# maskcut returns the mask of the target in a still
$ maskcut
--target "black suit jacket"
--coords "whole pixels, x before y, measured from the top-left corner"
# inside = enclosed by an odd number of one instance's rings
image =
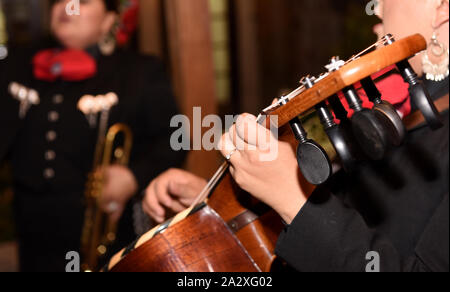
[[[97,95],[115,91],[119,97],[119,104],[111,110],[109,125],[119,122],[126,123],[132,128],[135,138],[130,167],[136,176],[141,188],[145,187],[150,179],[169,166],[178,165],[184,153],[175,153],[170,150],[170,119],[178,113],[168,80],[161,64],[156,58],[140,56],[124,51],[120,51],[108,57],[98,56],[98,72],[95,77],[81,82],[45,82],[34,79],[32,75],[31,58],[33,51],[17,54],[13,51],[8,59],[1,64],[0,111],[2,138],[0,144],[0,159],[4,159],[8,154],[12,159],[16,187],[28,192],[47,193],[57,193],[68,189],[81,190],[85,181],[86,173],[91,170],[97,131],[89,127],[86,117],[77,108],[78,100],[85,94]],[[39,91],[41,101],[40,105],[31,107],[24,121],[18,118],[19,102],[13,99],[6,90],[12,80]],[[42,170],[53,166],[56,174],[55,179],[50,182],[42,176]],[[44,155],[47,150],[55,150],[56,158],[52,164],[45,161]],[[46,136],[49,130],[56,132],[57,136],[53,144],[48,143]],[[47,118],[51,112],[58,112],[59,120],[51,123]],[[60,104],[56,104],[53,99],[57,95],[62,95],[64,100]]]

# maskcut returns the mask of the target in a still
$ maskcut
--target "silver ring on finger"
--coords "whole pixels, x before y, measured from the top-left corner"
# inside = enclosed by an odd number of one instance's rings
[[[232,155],[236,153],[237,149],[235,149],[229,153],[226,157],[226,160],[229,162],[231,159]]]

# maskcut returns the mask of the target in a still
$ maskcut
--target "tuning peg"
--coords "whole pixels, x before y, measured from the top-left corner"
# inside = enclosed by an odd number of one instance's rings
[[[363,156],[358,143],[353,132],[352,125],[351,121],[348,118],[348,113],[342,104],[338,96],[333,94],[328,100],[336,118],[340,121],[339,125],[337,126],[338,130],[331,128],[326,131],[336,150],[341,159],[341,161],[345,171],[351,172],[355,169],[358,162],[364,160],[364,156]]]
[[[344,94],[349,105],[355,112],[351,119],[353,132],[364,153],[372,160],[380,160],[384,157],[388,147],[388,139],[382,123],[376,115],[375,111],[363,108],[362,105],[362,101],[354,87],[351,86],[344,89]]]
[[[310,139],[308,139],[307,134],[303,127],[299,118],[296,118],[290,122],[295,138],[300,142],[297,148],[297,159],[301,172],[307,181],[314,185],[319,185],[326,182],[332,174],[332,166],[329,158],[324,149],[314,141]]]
[[[342,122],[347,122],[349,121],[348,117],[348,113],[347,111],[340,101],[339,97],[335,94],[336,95],[331,96],[328,100],[330,104],[337,119],[338,119]]]
[[[423,83],[419,78],[413,69],[408,60],[404,60],[396,64],[403,78],[410,86],[409,90],[410,96],[412,101],[422,113],[424,117],[431,129],[435,130],[441,128],[443,125],[443,121],[442,117],[436,107],[428,91]],[[395,43],[395,38],[390,34],[385,37],[385,45],[389,45]]]
[[[431,129],[436,130],[443,126],[443,122],[442,117],[436,107],[428,91],[422,81],[418,77],[407,60],[405,60],[398,63],[397,64],[401,74],[404,79],[410,86],[409,91],[412,101],[422,113],[424,117]]]
[[[353,149],[351,145],[350,140],[348,136],[344,130],[340,126],[336,124],[333,116],[325,102],[321,102],[315,107],[324,130],[332,144],[340,160],[345,171],[350,172],[353,170],[356,164],[356,160]],[[307,88],[312,88],[314,79],[307,77],[302,80],[303,85]],[[345,114],[346,112],[344,108]]]
[[[351,172],[354,170],[358,160],[357,158],[356,151],[350,137],[346,131],[344,126],[338,125],[335,123],[334,118],[332,114],[325,103],[323,103],[316,107],[320,119],[325,131],[335,150],[343,167],[346,172]]]
[[[362,86],[368,96],[370,101],[374,103],[373,109],[375,114],[382,123],[385,129],[387,137],[392,145],[396,146],[400,146],[403,142],[406,136],[406,129],[403,123],[402,119],[399,115],[396,109],[388,102],[381,99],[382,96],[370,76],[360,81]]]
[[[297,150],[297,159],[300,170],[307,181],[314,185],[319,185],[326,182],[332,174],[332,167],[331,162],[325,150],[318,144],[314,141],[308,138],[307,132],[305,131],[299,118],[298,117],[290,121],[290,125],[295,137],[299,143]],[[309,76],[301,79],[300,83],[306,87],[312,86],[314,78]]]

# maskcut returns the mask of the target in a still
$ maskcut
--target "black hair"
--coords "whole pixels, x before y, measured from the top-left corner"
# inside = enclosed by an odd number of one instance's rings
[[[119,1],[117,0],[104,0],[105,4],[106,7],[108,11],[120,12],[119,11]]]
[[[107,10],[108,11],[119,12],[119,0],[103,0],[104,3]],[[57,2],[61,0],[51,0],[51,5],[55,4]]]

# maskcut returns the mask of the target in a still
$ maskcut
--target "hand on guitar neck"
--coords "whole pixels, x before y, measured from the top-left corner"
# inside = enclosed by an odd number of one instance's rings
[[[292,141],[286,142],[275,138],[270,131],[258,123],[255,116],[248,114],[244,114],[239,117],[235,125],[231,127],[228,133],[224,134],[220,143],[223,156],[227,158],[230,154],[229,149],[238,149],[229,157],[230,167],[230,172],[238,185],[259,200],[273,208],[282,218],[288,224],[290,224],[311,195],[315,187],[308,183],[301,174],[299,168],[295,149],[296,145]],[[267,147],[273,147],[277,149],[275,158],[267,161],[260,159],[263,155],[269,151]],[[256,137],[269,137],[269,143],[267,139],[256,139]]]

